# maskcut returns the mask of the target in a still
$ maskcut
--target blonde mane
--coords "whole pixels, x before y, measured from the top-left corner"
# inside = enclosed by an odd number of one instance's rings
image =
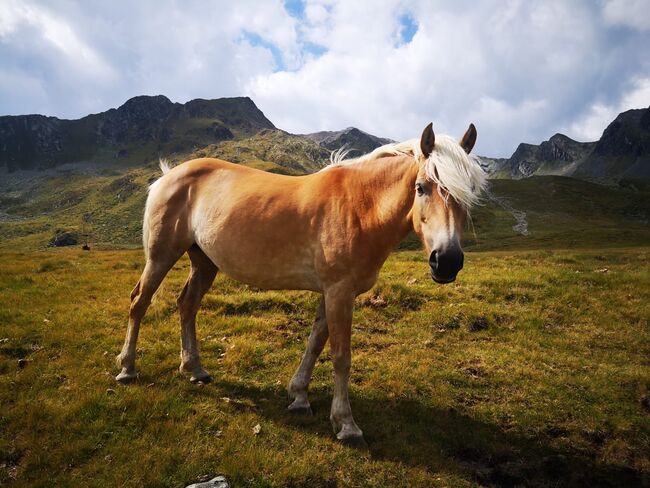
[[[415,162],[424,168],[428,179],[437,185],[439,193],[446,198],[450,196],[467,209],[479,203],[481,194],[487,186],[487,176],[479,164],[480,160],[478,156],[471,154],[467,154],[455,139],[446,135],[436,135],[434,148],[429,157],[425,158],[421,151],[418,139],[412,139],[404,142],[388,144],[377,148],[371,152],[356,158],[345,159],[350,150],[343,147],[331,153],[330,164],[322,170],[326,170],[333,167],[354,165],[387,157],[403,155],[413,157]]]

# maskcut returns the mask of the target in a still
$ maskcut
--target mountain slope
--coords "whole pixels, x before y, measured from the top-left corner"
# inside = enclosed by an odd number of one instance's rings
[[[296,135],[290,134],[278,129],[264,129],[250,137],[241,139],[224,141],[209,145],[190,154],[189,158],[204,157],[213,157],[271,172],[286,174],[303,174],[313,172],[323,167],[328,162],[330,152],[309,139]]]
[[[510,158],[499,159],[483,158],[484,167],[492,177],[519,179],[536,175],[571,175],[579,165],[584,162],[591,153],[597,143],[591,142],[579,142],[559,133],[538,145],[521,143]]]
[[[186,152],[218,141],[250,136],[262,129],[275,129],[273,125],[255,105],[250,98],[244,97],[209,100],[196,99],[184,104],[172,103],[167,97],[160,96],[141,96],[130,99],[119,108],[73,120],[64,120],[40,115],[10,116],[0,117],[0,166],[12,171],[20,169],[42,169],[73,162],[100,160],[105,163],[111,161],[139,163],[165,154]]]
[[[472,218],[476,233],[475,239],[468,233],[469,244],[482,249],[584,247],[617,246],[629,246],[650,243],[650,192],[603,185],[562,176],[535,176],[519,180],[491,180],[484,204],[473,211]]]
[[[381,146],[392,142],[392,140],[375,136],[353,127],[350,127],[340,131],[324,131],[308,134],[301,135],[310,140],[331,151],[337,150],[340,148],[345,147],[351,151],[350,157],[358,156],[370,152],[374,149]]]
[[[606,179],[637,178],[646,179],[650,178],[650,108],[645,109],[632,110],[619,114],[615,120],[606,128],[601,138],[596,144],[592,152],[573,174],[577,177],[600,179]]]
[[[537,176],[519,180],[492,180],[485,203],[472,211],[473,233],[467,229],[464,244],[467,249],[516,249],[520,248],[626,246],[650,243],[650,193],[646,190],[605,186],[566,177],[552,176]],[[125,170],[107,169],[96,174],[86,175],[60,167],[47,171],[48,177],[31,185],[19,180],[0,195],[0,249],[44,248],[60,230],[76,234],[81,242],[83,231],[89,232],[92,246],[115,247],[135,247],[141,245],[142,213],[149,183],[160,176],[160,170],[153,163],[144,167]],[[281,136],[268,130],[244,143],[257,150],[272,147],[274,138]],[[268,164],[268,170],[289,173],[287,167],[262,159],[256,158],[239,163],[259,167]],[[234,141],[219,143],[232,146],[219,150],[235,151]],[[247,151],[242,149],[239,157],[248,158]],[[412,239],[407,246],[419,246]],[[296,144],[303,142],[297,137]]]

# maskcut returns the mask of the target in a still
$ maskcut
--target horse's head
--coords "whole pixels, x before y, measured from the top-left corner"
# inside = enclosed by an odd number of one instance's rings
[[[460,142],[444,135],[437,139],[430,123],[423,131],[420,141],[420,154],[415,155],[421,165],[415,183],[415,199],[413,209],[413,226],[422,241],[429,258],[432,279],[438,283],[452,283],[463,266],[464,257],[460,242],[461,234],[470,208],[478,199],[480,193],[484,188],[486,180],[485,174],[474,157],[469,155],[475,143],[477,135],[475,127],[471,124]]]

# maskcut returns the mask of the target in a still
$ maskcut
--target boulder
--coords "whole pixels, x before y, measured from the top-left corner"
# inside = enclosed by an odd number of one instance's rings
[[[50,247],[60,247],[77,245],[79,240],[78,235],[74,232],[69,231],[57,230],[55,234],[50,241],[49,244]]]

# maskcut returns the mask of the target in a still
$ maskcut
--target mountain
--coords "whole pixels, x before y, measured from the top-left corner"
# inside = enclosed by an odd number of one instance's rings
[[[357,156],[367,153],[380,146],[393,142],[392,140],[375,136],[353,127],[349,127],[340,131],[324,131],[301,135],[304,137],[316,143],[330,151],[333,151],[345,146],[346,148],[351,150],[351,156]]]
[[[593,150],[596,144],[595,142],[579,142],[559,133],[538,145],[524,143],[520,144],[510,158],[499,159],[483,158],[484,167],[492,177],[503,178],[520,179],[536,175],[571,175],[577,167],[583,163]]]
[[[579,142],[559,133],[538,145],[521,143],[510,158],[499,159],[483,157],[483,167],[492,178],[504,178],[519,179],[539,175],[562,175],[600,182],[616,182],[622,179],[650,179],[650,108],[623,112],[606,128],[600,140],[595,142]]]
[[[650,108],[645,109],[631,110],[619,114],[616,118],[605,130],[602,136],[587,159],[577,169],[573,174],[576,177],[599,179],[613,178],[617,180],[624,179],[650,179]]]
[[[218,141],[251,136],[263,129],[276,129],[249,97],[225,98],[213,100],[195,99],[184,104],[173,103],[163,95],[153,96],[139,96],[131,99],[118,108],[72,121],[39,115],[5,116],[0,117],[0,166],[12,171],[20,169],[42,169],[73,162],[111,159],[140,162],[166,154],[186,152]]]

